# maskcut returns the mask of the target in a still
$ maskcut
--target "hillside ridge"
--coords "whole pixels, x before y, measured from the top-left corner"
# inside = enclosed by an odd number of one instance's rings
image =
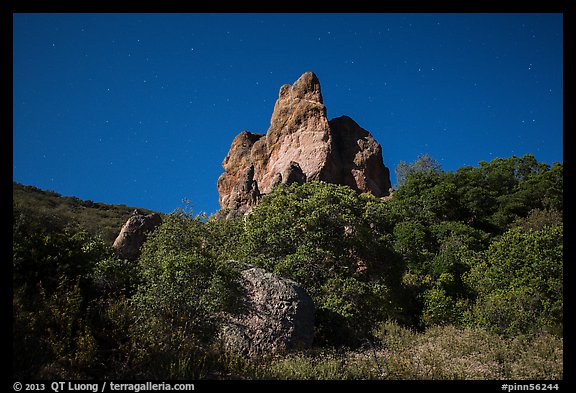
[[[14,215],[19,211],[25,211],[29,214],[43,220],[52,227],[56,229],[61,229],[67,226],[77,226],[93,235],[100,235],[103,239],[111,244],[119,233],[123,225],[136,209],[146,214],[154,213],[152,210],[138,207],[134,207],[121,204],[110,204],[88,200],[83,200],[74,196],[64,196],[54,191],[46,190],[30,185],[26,185],[13,181],[13,203]]]

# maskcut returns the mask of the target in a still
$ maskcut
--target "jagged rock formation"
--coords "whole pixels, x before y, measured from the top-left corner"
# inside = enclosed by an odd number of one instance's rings
[[[248,357],[256,357],[278,353],[293,349],[302,349],[310,347],[313,341],[314,333],[314,320],[315,308],[312,300],[305,290],[292,280],[279,277],[260,268],[246,265],[241,273],[240,283],[245,293],[244,307],[239,315],[228,316],[222,332],[222,339],[226,348],[240,353]]]
[[[229,217],[247,212],[257,205],[262,195],[268,193],[276,184],[320,180],[337,184],[345,184],[360,192],[369,192],[379,197],[388,195],[390,187],[389,170],[383,164],[381,148],[368,131],[364,130],[350,118],[345,116],[328,121],[318,78],[311,72],[306,72],[292,85],[283,85],[280,90],[266,135],[243,131],[233,141],[230,149],[222,164],[225,171],[218,180],[219,201],[224,216]]]
[[[225,171],[225,177],[223,174],[218,180],[218,187],[220,195],[219,199],[220,205],[240,214],[246,212],[248,208],[257,204],[260,197],[260,193],[257,183],[254,179],[254,166],[250,158],[251,150],[255,142],[262,138],[263,134],[255,134],[245,131],[239,134],[233,141],[229,152],[224,160],[222,165]]]
[[[339,157],[335,157],[338,164],[339,172],[334,174],[334,183],[347,185],[361,192],[369,192],[378,197],[388,196],[391,188],[389,169],[383,163],[381,146],[376,141],[369,132],[360,127],[355,121],[346,116],[331,119],[329,123],[334,135],[334,141]]]
[[[113,243],[113,247],[119,257],[129,260],[136,260],[140,254],[140,249],[146,239],[148,234],[158,227],[162,222],[161,216],[155,212],[147,215],[143,214],[136,209],[133,212],[131,216],[123,226],[119,234]]]

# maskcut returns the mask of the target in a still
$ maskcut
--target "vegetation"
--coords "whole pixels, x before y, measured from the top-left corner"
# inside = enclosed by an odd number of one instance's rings
[[[401,283],[401,260],[395,256],[387,238],[383,236],[375,236],[370,228],[371,221],[366,210],[378,201],[369,195],[358,196],[351,188],[321,183],[306,183],[302,185],[279,185],[245,221],[243,242],[237,258],[261,266],[280,275],[298,281],[308,292],[315,302],[317,324],[316,339],[319,343],[338,345],[353,345],[368,335],[374,323],[379,320],[396,319],[400,315]]]
[[[69,227],[77,231],[82,229],[93,236],[97,235],[101,237],[107,242],[113,242],[120,231],[120,229],[130,215],[136,208],[123,205],[115,205],[96,202],[89,200],[82,200],[76,197],[65,197],[55,192],[42,190],[32,186],[28,186],[13,182],[13,213],[15,217],[19,215],[29,218],[32,222],[39,223],[42,230],[54,230]],[[153,212],[147,209],[138,208],[142,212],[147,214]]]
[[[478,328],[466,328],[450,326],[436,326],[420,333],[387,321],[379,325],[376,331],[377,339],[373,345],[368,344],[358,350],[337,351],[332,349],[326,349],[304,353],[297,353],[277,359],[262,369],[263,377],[271,379],[308,379],[417,380],[455,379],[478,380],[562,379],[562,337],[544,333],[534,336],[517,336],[513,338],[505,338]]]
[[[111,249],[110,231],[92,221],[77,219],[79,202],[56,201],[50,209],[46,201],[34,203],[15,192],[13,235],[14,377],[21,378],[127,378],[413,379],[561,379],[563,346],[563,165],[539,163],[532,155],[497,159],[445,173],[436,161],[426,155],[398,167],[403,179],[391,198],[386,200],[367,194],[358,195],[348,187],[317,182],[276,186],[248,216],[222,221],[181,210],[165,217],[163,223],[148,239],[137,262],[121,261]],[[240,310],[237,272],[231,259],[253,264],[300,283],[312,297],[317,309],[314,347],[306,351],[287,354],[258,364],[222,350],[217,338],[224,313]],[[118,221],[117,231],[127,216]]]

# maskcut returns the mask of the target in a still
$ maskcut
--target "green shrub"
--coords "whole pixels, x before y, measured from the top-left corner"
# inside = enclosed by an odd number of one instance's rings
[[[79,277],[83,287],[89,285],[95,265],[102,259],[112,257],[113,252],[110,246],[105,244],[100,238],[94,237],[85,232],[76,232],[70,229],[47,233],[38,232],[24,233],[15,233],[13,241],[13,281],[15,286],[19,287],[24,286],[33,291],[37,284],[42,281],[44,288],[49,291],[55,289],[63,278],[74,280]]]
[[[132,295],[141,281],[139,266],[134,262],[119,258],[116,256],[110,256],[97,262],[94,268],[93,275],[93,286],[100,292],[109,295],[118,295],[122,293],[128,296]]]
[[[561,334],[563,321],[563,230],[560,225],[537,231],[525,231],[521,228],[510,230],[499,239],[491,244],[488,250],[480,255],[480,259],[465,276],[465,281],[478,293],[474,309],[475,322],[499,333],[512,334],[550,330]]]
[[[34,303],[30,304],[22,291],[16,292],[13,301],[14,318],[13,323],[13,344],[14,352],[13,363],[15,372],[14,377],[28,379],[34,378],[60,379],[64,378],[69,379],[86,378],[86,372],[94,366],[96,343],[90,327],[87,323],[79,283],[62,280],[57,287],[49,293],[39,284],[38,295]]]
[[[312,182],[304,184],[278,185],[245,219],[244,239],[242,243],[244,260],[257,264],[277,274],[298,281],[308,292],[316,304],[316,343],[356,345],[371,332],[374,322],[392,317],[398,313],[401,295],[400,280],[403,268],[401,263],[390,246],[388,237],[375,235],[385,221],[382,217],[365,215],[367,205],[371,212],[385,212],[376,206],[386,202],[367,196],[361,196],[349,187],[317,182]]]
[[[139,259],[142,281],[132,299],[136,319],[129,329],[135,358],[133,366],[137,375],[148,378],[170,378],[175,379],[198,378],[206,375],[208,365],[214,360],[213,347],[220,326],[222,311],[237,311],[241,296],[237,282],[237,273],[229,264],[219,261],[212,255],[202,250],[202,242],[198,232],[200,224],[186,215],[175,214],[165,220],[155,233],[150,236]]]
[[[447,294],[445,290],[439,285],[427,290],[423,294],[424,302],[424,306],[422,314],[422,322],[424,326],[444,325],[448,324],[461,325],[465,322],[468,309],[468,304],[466,300],[462,299],[457,300]]]
[[[90,377],[98,366],[99,343],[96,338],[99,327],[91,317],[90,302],[97,296],[93,280],[95,268],[103,259],[114,258],[112,249],[98,237],[94,237],[83,231],[78,232],[70,228],[42,227],[40,223],[27,222],[30,217],[22,215],[15,220],[13,228],[13,308],[14,316],[13,339],[15,376],[24,378],[73,379]]]

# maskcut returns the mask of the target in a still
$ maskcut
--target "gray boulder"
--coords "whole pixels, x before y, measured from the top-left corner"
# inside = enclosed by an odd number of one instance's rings
[[[226,348],[240,353],[245,356],[251,358],[310,347],[313,341],[315,308],[312,300],[305,290],[292,280],[279,277],[260,268],[254,267],[247,267],[241,273],[241,285],[245,293],[244,306],[239,314],[226,316],[226,321],[222,334],[223,343]]]

